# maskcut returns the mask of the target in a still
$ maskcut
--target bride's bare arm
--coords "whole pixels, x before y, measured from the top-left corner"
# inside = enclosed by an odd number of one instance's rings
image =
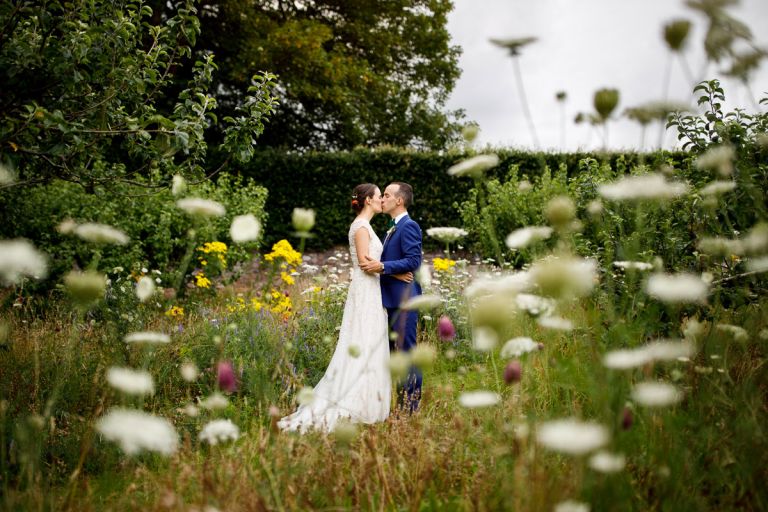
[[[362,265],[367,262],[366,256],[368,256],[369,247],[370,243],[370,235],[367,229],[362,227],[358,228],[354,235],[355,241],[356,252],[359,264]]]

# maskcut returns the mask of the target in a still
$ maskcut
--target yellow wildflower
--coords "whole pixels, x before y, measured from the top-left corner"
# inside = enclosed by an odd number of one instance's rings
[[[196,286],[202,288],[209,288],[211,284],[211,282],[204,274],[200,273],[195,275],[196,281]]]
[[[457,263],[455,261],[448,258],[438,258],[433,258],[433,265],[436,272],[453,272],[453,268]]]
[[[176,306],[172,306],[170,309],[165,312],[165,315],[173,318],[178,317],[183,317],[184,315],[184,310],[182,307]]]
[[[281,278],[286,284],[291,285],[295,283],[294,279],[291,275],[284,271],[282,272],[281,273]]]
[[[264,304],[256,298],[252,298],[251,301],[251,306],[253,310],[257,312],[261,310],[264,306]]]
[[[264,256],[265,261],[274,262],[277,259],[283,259],[288,265],[299,266],[302,262],[301,254],[297,251],[295,251],[287,240],[283,239],[272,246],[272,251]]]

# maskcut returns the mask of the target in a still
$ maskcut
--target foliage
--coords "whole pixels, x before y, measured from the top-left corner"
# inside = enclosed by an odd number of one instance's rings
[[[152,24],[153,11],[143,0],[70,2],[3,2],[0,11],[0,88],[5,92],[0,100],[0,160],[16,168],[19,179],[17,185],[46,182],[56,178],[79,183],[92,193],[96,186],[109,186],[120,181],[154,188],[164,186],[173,175],[178,174],[198,179],[206,174],[208,147],[205,131],[217,122],[215,97],[210,93],[216,68],[212,54],[202,54],[192,63],[192,50],[201,32],[193,0],[178,2],[163,23]],[[239,97],[222,126],[223,138],[220,150],[227,153],[226,161],[247,162],[256,138],[263,132],[265,119],[275,110],[274,76],[266,72],[240,81],[247,92]],[[168,97],[178,67],[187,63],[192,70],[188,80],[181,85],[177,97]],[[137,179],[152,176],[150,181]]]
[[[108,270],[117,267],[133,270],[147,267],[165,272],[178,270],[187,245],[187,232],[192,226],[188,217],[174,205],[174,198],[167,187],[150,193],[141,181],[136,185],[126,183],[109,187],[97,186],[91,194],[77,184],[57,180],[45,185],[0,190],[0,201],[13,207],[0,210],[0,237],[11,239],[21,237],[31,240],[42,251],[52,256],[49,278],[43,285],[51,287],[61,275],[75,267],[86,268],[93,258],[93,249],[82,241],[57,231],[57,226],[68,218],[81,222],[97,222],[119,228],[131,238],[127,246],[105,246],[100,249],[100,268]],[[227,214],[197,227],[196,237],[203,242],[230,241],[229,228],[234,215],[252,213],[265,224],[266,218],[264,207],[267,197],[267,190],[251,181],[222,174],[217,183],[205,182],[189,187],[189,194],[218,201],[226,207]],[[227,256],[230,272],[239,270],[238,264],[247,261],[258,243],[232,244]],[[171,286],[174,281],[169,279],[166,285]]]
[[[270,190],[266,208],[270,213],[270,222],[265,234],[265,241],[270,244],[292,234],[291,212],[296,206],[312,208],[318,213],[313,238],[306,240],[309,249],[327,249],[336,245],[347,245],[346,234],[354,213],[349,208],[349,195],[356,184],[368,182],[377,184],[382,189],[392,181],[406,181],[414,187],[415,205],[408,211],[424,230],[433,227],[448,226],[461,227],[462,219],[457,210],[473,186],[473,181],[452,179],[445,173],[449,167],[471,154],[457,151],[439,152],[422,152],[391,148],[381,148],[336,152],[285,153],[273,150],[258,151],[251,162],[240,167],[240,172]],[[489,172],[489,176],[503,182],[511,168],[533,180],[548,169],[562,169],[569,178],[592,170],[579,162],[588,157],[622,171],[641,162],[653,167],[668,161],[678,168],[687,168],[686,154],[661,151],[647,154],[532,153],[505,149],[499,151],[500,164]],[[387,229],[384,215],[374,218],[373,227],[381,234]],[[424,243],[426,248],[442,248],[437,241],[425,236]]]
[[[200,15],[201,31],[193,51],[198,55],[214,52],[221,71],[215,79],[215,90],[223,91],[217,98],[225,110],[239,102],[253,69],[271,69],[279,75],[277,94],[280,100],[271,128],[260,140],[260,144],[291,149],[351,149],[359,145],[390,144],[400,146],[440,148],[457,136],[457,122],[461,112],[443,112],[445,103],[459,75],[458,58],[460,50],[451,44],[446,24],[453,3],[448,0],[415,0],[338,2],[325,0],[272,2],[268,1],[217,0],[207,2]],[[167,3],[157,0],[151,3],[160,12]]]

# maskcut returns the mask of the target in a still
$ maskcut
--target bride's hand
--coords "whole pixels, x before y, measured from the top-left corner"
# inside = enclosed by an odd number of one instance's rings
[[[405,273],[397,274],[393,274],[392,277],[405,282],[410,283],[414,280],[414,276],[412,272],[407,272]]]

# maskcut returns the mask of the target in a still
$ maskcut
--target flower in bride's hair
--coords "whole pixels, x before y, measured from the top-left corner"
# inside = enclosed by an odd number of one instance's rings
[[[456,177],[465,176],[480,178],[484,172],[498,165],[499,161],[499,157],[494,154],[489,154],[485,155],[479,155],[465,160],[448,168],[448,174]]]

